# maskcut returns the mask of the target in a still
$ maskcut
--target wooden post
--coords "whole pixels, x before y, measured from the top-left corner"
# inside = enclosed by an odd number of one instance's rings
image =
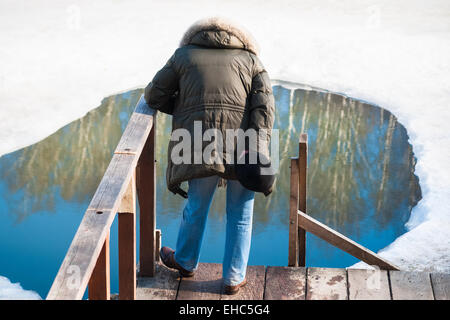
[[[307,212],[306,206],[307,200],[307,145],[308,141],[307,134],[300,134],[298,166],[299,168],[298,182],[299,186],[299,194],[298,209],[305,213]],[[299,228],[298,231],[299,260],[299,266],[305,267],[306,263],[306,232],[303,228]]]
[[[288,266],[292,266],[294,267],[298,266],[298,216],[297,212],[298,208],[298,195],[299,179],[298,162],[296,158],[291,158],[290,175],[290,205],[289,228],[289,245]]]
[[[109,236],[109,231],[108,233],[103,246],[89,281],[88,288],[88,296],[89,300],[110,300],[110,269]]]
[[[156,181],[155,158],[156,132],[156,112],[154,115],[152,128],[139,160],[138,178],[139,182],[138,197],[140,209],[140,237],[139,252],[140,276],[154,276],[155,268],[155,240],[156,212]]]
[[[159,254],[161,247],[161,231],[160,229],[156,229],[156,233],[155,237],[156,237],[155,243],[156,241],[155,250],[155,259],[158,263],[160,260],[160,254]]]
[[[119,210],[118,219],[119,257],[119,300],[136,300],[136,193],[135,174],[133,174],[129,185],[125,194],[122,199],[121,205]]]

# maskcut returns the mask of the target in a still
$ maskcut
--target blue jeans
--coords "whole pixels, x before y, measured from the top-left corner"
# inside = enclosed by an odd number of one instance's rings
[[[245,188],[236,180],[227,180],[226,209],[226,231],[225,252],[223,262],[223,279],[225,285],[235,285],[241,283],[245,278],[251,242],[254,196],[254,192]],[[188,271],[194,271],[198,265],[201,245],[205,229],[208,212],[219,180],[218,175],[205,178],[193,179],[189,181],[188,198],[187,203],[184,209],[175,251],[175,261]]]

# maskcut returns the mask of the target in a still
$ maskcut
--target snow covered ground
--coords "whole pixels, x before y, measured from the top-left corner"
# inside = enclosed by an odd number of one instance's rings
[[[37,142],[98,105],[103,97],[147,84],[158,69],[162,67],[177,46],[184,30],[195,20],[211,15],[221,15],[238,21],[253,33],[261,47],[261,58],[272,78],[302,83],[342,93],[377,104],[393,112],[407,129],[418,160],[416,170],[423,190],[423,199],[414,210],[407,225],[410,230],[382,251],[381,255],[407,269],[429,269],[450,272],[450,130],[450,2],[444,0],[356,1],[248,1],[133,1],[48,1],[0,0],[0,155]]]
[[[33,291],[25,290],[21,287],[19,283],[11,283],[10,280],[0,275],[0,300],[10,300],[14,299],[27,300],[32,300],[41,299],[39,295]]]

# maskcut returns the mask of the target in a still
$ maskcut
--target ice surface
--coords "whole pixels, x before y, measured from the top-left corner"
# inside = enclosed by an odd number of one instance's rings
[[[418,160],[416,169],[423,190],[423,199],[413,211],[407,226],[410,230],[380,253],[407,269],[433,269],[450,272],[449,254],[450,248],[450,134],[448,129],[450,118],[450,1],[348,1],[216,1],[129,1],[21,1],[2,0],[0,5],[0,155],[37,142],[98,105],[103,97],[147,84],[176,48],[184,30],[195,20],[212,15],[221,15],[238,21],[253,33],[262,48],[261,58],[272,78],[302,83],[342,93],[377,104],[391,111],[407,129]]]
[[[10,280],[0,275],[0,300],[37,300],[42,298],[37,293],[33,291],[25,290],[21,287],[19,283],[11,283]]]

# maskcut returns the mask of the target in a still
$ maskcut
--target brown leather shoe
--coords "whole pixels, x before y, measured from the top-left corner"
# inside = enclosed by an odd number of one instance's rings
[[[160,251],[160,254],[161,260],[166,267],[170,268],[175,269],[179,271],[180,275],[184,277],[190,277],[194,276],[194,272],[193,271],[189,271],[185,269],[176,262],[174,256],[174,250],[168,247],[162,247]]]
[[[238,293],[241,287],[243,287],[247,284],[247,280],[245,279],[240,283],[238,284],[233,286],[227,285],[224,286],[224,293],[228,295],[234,295]]]

